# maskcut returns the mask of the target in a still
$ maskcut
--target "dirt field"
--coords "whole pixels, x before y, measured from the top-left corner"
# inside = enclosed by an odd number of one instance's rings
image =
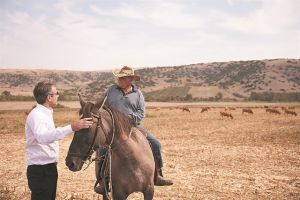
[[[165,176],[174,180],[175,184],[169,187],[155,187],[155,199],[161,200],[172,199],[279,199],[300,199],[300,107],[295,108],[298,116],[277,115],[266,113],[263,108],[253,108],[254,115],[242,114],[241,107],[230,111],[235,119],[220,118],[220,111],[225,109],[212,104],[213,108],[207,112],[201,113],[201,107],[190,107],[190,112],[186,112],[174,107],[149,108],[142,124],[156,135],[162,143],[165,164],[164,171]],[[12,199],[30,199],[27,185],[24,149],[25,140],[24,133],[24,124],[26,117],[25,110],[13,110],[11,111],[0,111],[0,154],[2,158],[0,165],[0,199],[7,199],[10,195]],[[58,199],[97,199],[98,195],[93,192],[94,176],[94,166],[90,166],[87,170],[74,173],[68,170],[64,162],[72,136],[60,142],[59,180],[58,185]],[[55,114],[55,121],[57,126],[65,125],[71,120],[77,118],[76,109],[56,109]],[[141,194],[132,194],[129,199],[141,199]],[[239,107],[242,105],[231,103],[230,107]]]

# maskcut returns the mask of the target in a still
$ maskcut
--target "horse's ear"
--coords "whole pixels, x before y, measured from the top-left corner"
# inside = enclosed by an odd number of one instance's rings
[[[80,104],[82,108],[84,107],[85,103],[83,99],[82,98],[80,93],[78,93]]]

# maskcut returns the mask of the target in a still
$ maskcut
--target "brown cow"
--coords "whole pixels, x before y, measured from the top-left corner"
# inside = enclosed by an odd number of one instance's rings
[[[253,114],[253,112],[251,108],[243,108],[242,110],[242,114],[246,113]]]
[[[209,110],[209,108],[208,107],[204,107],[203,109],[202,107],[201,113],[202,113]]]
[[[232,114],[228,113],[229,112],[220,111],[220,116],[223,117],[228,117],[232,119],[233,119],[233,118]]]
[[[285,113],[286,115],[290,115],[289,114],[297,116],[297,113],[295,111],[287,110],[286,108]]]
[[[277,110],[274,108],[268,108],[267,107],[266,112],[277,114],[280,115],[281,113]]]
[[[183,107],[181,108],[183,112],[184,111],[190,112],[189,108],[187,107]]]
[[[281,108],[283,111],[287,109],[286,107],[282,106]]]

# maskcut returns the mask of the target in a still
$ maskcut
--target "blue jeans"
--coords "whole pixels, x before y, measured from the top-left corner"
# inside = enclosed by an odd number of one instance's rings
[[[144,132],[148,134],[147,135],[146,137],[150,143],[152,147],[152,150],[158,165],[158,168],[162,168],[163,166],[163,162],[161,152],[161,144],[158,140],[158,139],[155,138],[152,133],[151,133],[143,127],[140,125],[135,126],[139,129],[140,129]]]

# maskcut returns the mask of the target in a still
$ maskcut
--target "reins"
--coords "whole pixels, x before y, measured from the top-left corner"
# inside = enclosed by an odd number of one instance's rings
[[[86,163],[87,159],[89,161],[88,165],[84,170],[88,168],[88,166],[94,161],[90,159],[93,153],[94,153],[97,148],[95,148],[95,144],[94,144],[98,133],[99,123],[100,121],[101,123],[100,125],[106,136],[107,134],[102,123],[101,116],[98,115],[91,112],[92,113],[90,113],[92,117],[97,118],[96,130],[95,131],[92,142],[86,154],[68,153],[72,156],[77,157],[81,157],[84,163]],[[100,108],[98,109],[101,110],[104,106],[104,104],[107,98],[107,96],[106,95],[102,103]]]

